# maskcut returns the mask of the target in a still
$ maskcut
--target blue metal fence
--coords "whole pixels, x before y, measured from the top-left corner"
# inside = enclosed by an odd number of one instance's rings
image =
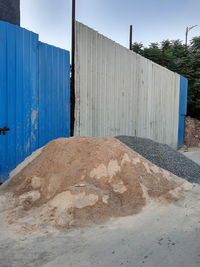
[[[1,133],[0,138],[0,183],[6,180],[10,171],[14,168],[36,149],[44,145],[52,139],[60,137],[68,137],[70,134],[70,67],[69,52],[64,50],[47,45],[38,41],[38,35],[22,28],[5,22],[0,21],[0,123],[0,128],[8,127],[11,130]]]
[[[70,69],[69,54],[65,50],[59,49],[54,47],[40,42],[39,45],[39,94],[40,98],[39,105],[39,119],[40,123],[39,132],[39,145],[42,146],[51,140],[60,137],[61,132],[63,137],[68,137],[70,133],[70,90],[69,75]]]
[[[181,76],[180,79],[180,89],[179,106],[179,121],[178,138],[178,146],[180,147],[184,145],[184,139],[185,121],[185,117],[187,113],[187,105],[188,87],[188,80],[185,78]]]

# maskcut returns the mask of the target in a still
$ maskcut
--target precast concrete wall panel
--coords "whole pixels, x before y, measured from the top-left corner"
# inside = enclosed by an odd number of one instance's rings
[[[108,137],[113,137],[119,135],[128,135],[149,138],[156,141],[168,144],[173,147],[177,147],[178,137],[179,104],[180,76],[166,69],[116,43],[83,24],[76,22],[76,39],[75,62],[75,92],[76,96],[75,117],[75,135],[85,136]]]

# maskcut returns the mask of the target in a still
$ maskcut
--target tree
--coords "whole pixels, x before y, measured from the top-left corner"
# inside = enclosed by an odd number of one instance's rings
[[[134,44],[132,46],[132,50],[137,53],[141,55],[142,55],[144,46],[143,45],[140,41],[140,43],[134,42]]]
[[[164,40],[160,43],[150,43],[149,47],[144,47],[142,43],[134,43],[132,49],[137,53],[173,71],[178,73],[183,76],[187,78],[189,82],[188,101],[188,115],[200,119],[200,36],[193,38],[189,46],[186,47],[181,40]]]
[[[191,42],[190,48],[191,52],[195,53],[199,53],[200,51],[200,36],[198,37],[194,37]]]
[[[156,43],[154,42],[152,43],[150,43],[149,48],[158,49],[159,49],[159,43],[157,41]]]
[[[168,40],[163,40],[161,43],[161,48],[162,50],[166,50],[171,48],[171,41],[167,39]]]

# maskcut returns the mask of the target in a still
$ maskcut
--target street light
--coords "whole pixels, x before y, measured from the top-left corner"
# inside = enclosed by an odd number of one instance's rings
[[[187,27],[186,28],[186,32],[185,43],[187,49],[188,36],[188,32],[192,29],[198,26],[199,25],[193,25],[195,26]]]

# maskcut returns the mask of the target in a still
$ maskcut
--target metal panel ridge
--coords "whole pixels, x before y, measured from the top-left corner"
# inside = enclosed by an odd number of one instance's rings
[[[156,141],[168,144],[173,147],[177,147],[178,137],[179,97],[180,76],[177,74],[151,61],[120,45],[90,28],[76,21],[76,39],[75,62],[75,93],[76,97],[75,118],[75,135],[103,137],[121,135],[128,135],[149,138]]]

